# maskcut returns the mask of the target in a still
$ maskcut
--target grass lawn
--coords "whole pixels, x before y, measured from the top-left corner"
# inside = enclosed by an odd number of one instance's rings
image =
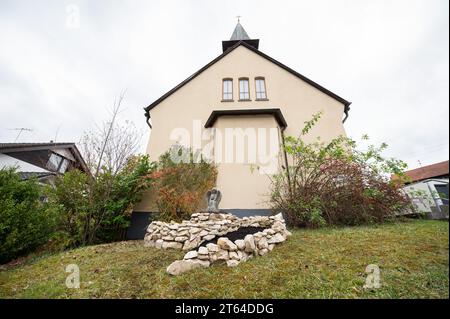
[[[292,237],[265,256],[252,259],[234,268],[229,268],[222,264],[214,264],[209,268],[196,269],[177,277],[168,276],[164,270],[172,261],[183,258],[183,251],[162,251],[152,248],[143,248],[143,241],[133,241],[87,247],[29,260],[24,264],[11,267],[0,271],[0,298],[449,298],[449,223],[439,221],[407,221],[377,226],[353,227],[335,229],[331,228],[316,230],[294,230]],[[381,288],[372,290],[362,288],[366,279],[365,269],[368,264],[377,264],[381,270]],[[80,266],[81,289],[70,289],[65,287],[65,267],[72,262]]]

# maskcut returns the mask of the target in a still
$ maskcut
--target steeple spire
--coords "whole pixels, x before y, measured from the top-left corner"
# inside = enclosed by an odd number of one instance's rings
[[[240,23],[238,18],[238,22],[236,26],[230,39],[231,41],[236,40],[249,40],[250,38],[245,30],[241,24]]]
[[[225,52],[228,48],[232,46],[238,42],[241,41],[245,42],[250,45],[257,49],[258,49],[259,43],[259,39],[251,39],[243,27],[240,23],[240,20],[241,16],[237,16],[238,21],[230,39],[230,40],[226,41],[222,41],[223,52]]]

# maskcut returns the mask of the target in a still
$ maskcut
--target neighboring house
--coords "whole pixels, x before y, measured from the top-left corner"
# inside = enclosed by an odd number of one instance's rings
[[[151,131],[147,152],[152,160],[156,160],[173,145],[177,143],[191,148],[196,152],[200,149],[206,158],[214,161],[218,165],[217,187],[222,193],[220,208],[239,216],[270,213],[269,204],[270,180],[268,176],[287,166],[281,149],[285,136],[299,136],[305,122],[315,114],[323,110],[322,118],[306,139],[312,140],[319,136],[325,142],[345,133],[343,123],[347,118],[351,103],[262,52],[258,50],[260,39],[251,39],[238,21],[230,40],[221,42],[223,53],[145,108],[145,115]],[[139,205],[135,206],[134,222],[141,230],[148,219],[145,214],[137,216],[137,212],[146,213],[157,211],[151,194],[147,194]],[[174,67],[175,61],[167,61],[169,66]],[[231,142],[231,148],[227,148]]]
[[[76,146],[74,143],[0,143],[0,169],[12,167],[16,167],[21,176],[24,180],[28,179],[32,176],[36,176],[41,183],[51,183],[55,176],[62,174],[72,169],[79,169],[85,172],[89,172],[88,168]]]
[[[448,219],[449,205],[449,161],[446,161],[434,164],[407,171],[404,173],[411,179],[406,184],[404,188],[407,193],[411,198],[417,210],[426,214],[427,217],[433,219]]]

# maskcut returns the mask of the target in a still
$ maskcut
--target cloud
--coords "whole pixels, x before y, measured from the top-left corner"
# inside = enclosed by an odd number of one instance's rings
[[[149,133],[141,109],[221,53],[221,40],[228,39],[233,31],[236,15],[241,15],[243,24],[250,36],[260,39],[261,50],[352,102],[350,117],[345,125],[348,135],[355,137],[367,132],[374,142],[387,142],[391,147],[387,155],[405,159],[412,166],[448,159],[449,62],[448,2],[444,0],[424,1],[413,0],[381,1],[342,0],[296,1],[99,1],[2,1],[0,5],[0,38],[2,42],[0,53],[0,141],[12,142],[19,132],[11,129],[23,127],[32,128],[33,132],[23,132],[20,141],[45,141],[56,138],[60,141],[78,141],[82,134],[107,118],[108,108],[123,90],[127,90],[121,120],[130,119],[144,130],[141,150],[145,149]],[[71,28],[67,23],[70,13],[67,9],[70,4],[79,9],[79,27]]]

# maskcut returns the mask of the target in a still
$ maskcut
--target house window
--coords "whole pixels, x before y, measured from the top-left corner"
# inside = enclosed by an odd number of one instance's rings
[[[49,170],[53,171],[57,171],[63,159],[62,157],[54,153],[52,153],[46,165]]]
[[[249,82],[248,78],[243,78],[239,79],[239,99],[242,100],[250,100],[249,89]]]
[[[232,79],[224,79],[223,82],[223,98],[221,98],[225,101],[229,101],[233,100],[233,83]]]
[[[68,167],[70,162],[68,161],[70,160],[64,159],[63,160],[58,170],[59,173],[65,173]]]
[[[255,78],[256,96],[256,99],[259,100],[266,100],[267,98],[266,92],[265,79],[261,77],[257,78]]]
[[[448,184],[435,184],[434,187],[435,187],[439,197],[442,201],[444,205],[449,205],[449,188]]]

